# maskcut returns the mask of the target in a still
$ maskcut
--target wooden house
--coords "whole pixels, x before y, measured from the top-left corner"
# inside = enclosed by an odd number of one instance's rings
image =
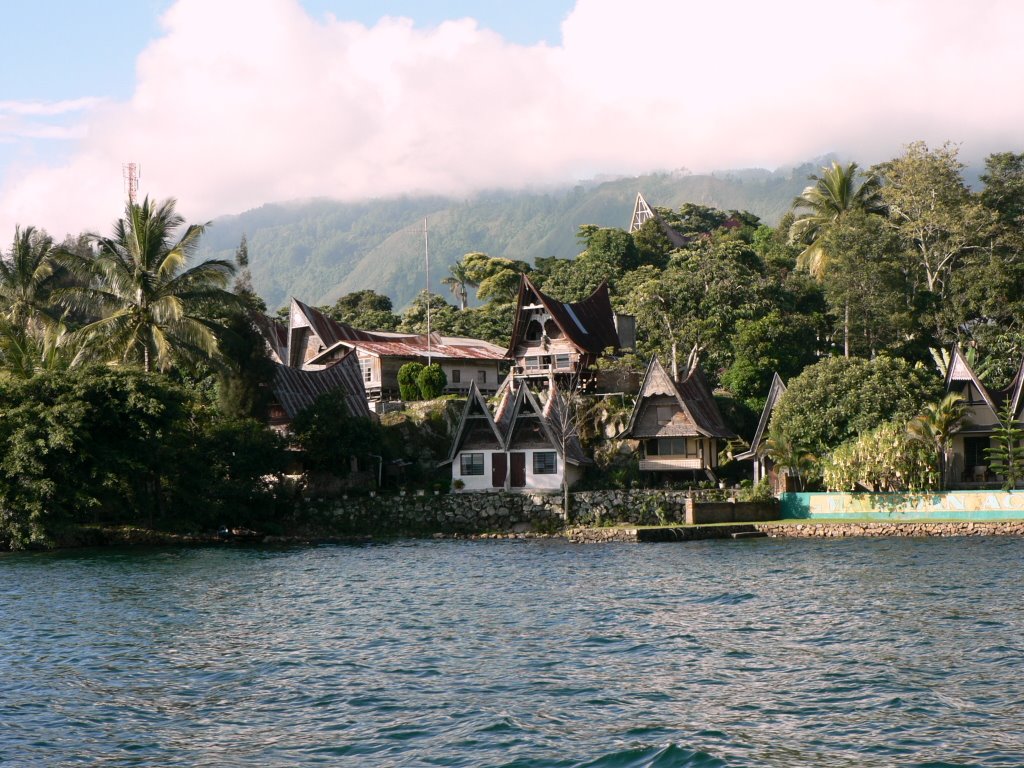
[[[453,482],[460,484],[462,491],[559,491],[565,477],[571,486],[582,475],[582,467],[590,462],[584,454],[573,425],[569,421],[563,400],[555,384],[549,388],[543,405],[524,384],[510,380],[503,390],[494,416],[476,386],[472,385],[445,464],[450,464]]]
[[[949,463],[946,474],[954,484],[970,484],[991,482],[997,479],[990,469],[989,450],[992,446],[992,436],[999,426],[1000,417],[1008,405],[1018,425],[1024,422],[1024,361],[1008,387],[1002,390],[990,390],[977,375],[960,349],[955,348],[951,357],[946,376],[946,392],[961,394],[965,408],[963,421],[952,440]]]
[[[505,358],[505,350],[486,341],[463,337],[370,331],[362,330],[333,320],[314,308],[292,298],[285,355],[289,366],[306,370],[320,370],[331,367],[351,353],[355,354],[368,398],[373,402],[399,398],[398,370],[408,362],[439,363],[447,378],[446,393],[466,394],[473,383],[484,393],[494,393],[498,387]]]
[[[549,380],[564,382],[575,379],[584,387],[591,386],[594,380],[592,365],[609,349],[614,355],[635,347],[635,318],[613,312],[606,283],[602,283],[588,298],[576,303],[565,303],[543,293],[524,275],[520,284],[513,330],[507,355],[513,362],[513,370],[516,377],[530,381],[536,386],[543,386]]]
[[[642,472],[675,473],[692,476],[703,475],[716,481],[715,470],[718,466],[718,454],[724,442],[735,437],[735,433],[725,424],[708,383],[696,361],[681,381],[674,381],[655,356],[648,365],[630,420],[620,437],[639,441],[639,468]]]
[[[753,477],[754,483],[759,483],[762,479],[769,478],[773,487],[777,490],[784,489],[785,480],[778,477],[772,459],[767,456],[765,443],[767,439],[767,432],[771,416],[778,401],[785,392],[786,387],[778,373],[774,373],[771,386],[754,435],[748,450],[735,456],[735,460],[751,460],[753,464]]]

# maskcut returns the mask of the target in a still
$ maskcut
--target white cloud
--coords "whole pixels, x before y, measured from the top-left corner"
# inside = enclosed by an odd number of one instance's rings
[[[990,150],[1023,150],[1024,100],[1020,99],[1024,51],[1015,37],[1024,24],[1024,4],[1003,0],[967,4],[957,0],[868,0],[840,5],[802,0],[780,3],[746,0],[725,4],[650,0],[631,8],[617,0],[581,0],[564,23],[561,46],[514,46],[465,18],[425,30],[404,19],[384,19],[371,28],[337,19],[314,20],[293,0],[179,0],[164,16],[165,33],[138,57],[136,91],[126,104],[84,103],[87,128],[70,160],[56,167],[28,170],[6,179],[0,194],[0,232],[13,230],[14,221],[43,225],[55,233],[106,227],[122,208],[121,165],[132,160],[142,165],[142,191],[158,197],[176,196],[184,214],[195,221],[273,201],[321,195],[349,199],[413,192],[461,193],[485,187],[566,181],[601,173],[632,173],[685,166],[695,171],[755,165],[774,167],[837,149],[867,164],[893,156],[911,139],[962,141],[967,158],[978,159]],[[5,115],[51,115],[74,109],[74,101],[37,110],[0,103],[0,135]]]

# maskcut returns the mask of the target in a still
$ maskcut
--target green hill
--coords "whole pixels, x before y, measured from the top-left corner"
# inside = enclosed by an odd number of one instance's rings
[[[627,227],[637,191],[642,192],[651,205],[672,208],[691,202],[727,209],[749,210],[768,224],[776,224],[819,165],[819,161],[784,171],[751,170],[703,175],[659,174],[592,182],[547,191],[487,192],[463,200],[439,197],[404,197],[353,203],[319,200],[301,203],[271,204],[237,215],[218,218],[203,240],[204,257],[232,258],[244,231],[248,239],[254,287],[272,309],[283,305],[291,295],[316,304],[327,303],[348,292],[369,288],[391,296],[397,310],[403,307],[425,286],[423,220],[428,219],[432,290],[444,292],[440,282],[450,266],[468,252],[475,251],[529,261],[546,256],[569,258],[579,253],[576,232],[580,224]]]

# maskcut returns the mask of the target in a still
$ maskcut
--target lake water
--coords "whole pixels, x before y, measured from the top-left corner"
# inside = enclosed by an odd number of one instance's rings
[[[90,765],[623,767],[716,766],[1024,766],[1024,539],[990,538],[961,539],[762,540],[653,545],[574,546],[560,541],[424,541],[310,548],[93,551],[0,555],[0,765]]]

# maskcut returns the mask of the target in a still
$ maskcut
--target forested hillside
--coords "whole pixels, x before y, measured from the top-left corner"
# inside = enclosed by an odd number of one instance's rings
[[[776,224],[821,162],[816,162],[779,172],[756,170],[705,175],[665,174],[584,183],[573,187],[536,192],[491,192],[459,200],[439,197],[399,198],[359,203],[343,203],[326,200],[289,204],[272,204],[237,215],[218,218],[203,239],[204,255],[231,259],[243,233],[247,236],[254,287],[272,309],[281,306],[293,295],[313,303],[325,303],[356,290],[369,289],[391,296],[397,309],[406,306],[425,285],[423,219],[428,218],[433,290],[443,291],[440,281],[465,253],[476,251],[534,263],[538,257],[572,258],[583,249],[576,237],[579,225],[592,224],[608,227],[627,227],[637,191],[643,193],[651,205],[676,208],[688,202],[719,208],[751,211],[768,224]]]

